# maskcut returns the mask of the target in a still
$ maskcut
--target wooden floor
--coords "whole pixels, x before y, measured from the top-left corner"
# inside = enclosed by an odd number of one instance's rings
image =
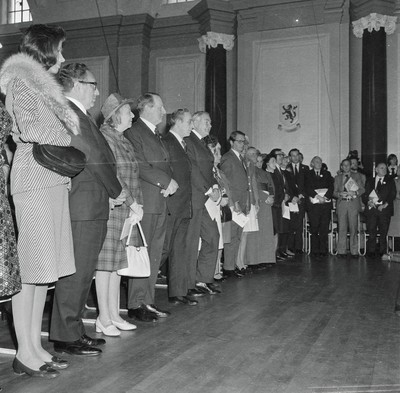
[[[304,257],[294,262],[281,263],[271,269],[247,276],[241,280],[233,279],[223,284],[224,294],[201,299],[198,307],[169,306],[166,300],[165,290],[157,290],[158,303],[172,310],[172,316],[155,324],[139,324],[136,332],[124,332],[120,338],[108,338],[102,356],[97,358],[82,358],[66,356],[71,362],[71,367],[63,372],[61,376],[50,381],[14,375],[11,369],[12,356],[0,355],[0,385],[4,392],[55,393],[93,393],[97,392],[166,393],[174,392],[231,393],[241,392],[262,393],[400,392],[400,318],[393,313],[395,293],[400,275],[400,264],[362,259],[355,261],[329,257],[321,262]],[[8,340],[9,334],[5,322],[0,322],[1,344]],[[93,326],[88,326],[88,334],[95,335]]]

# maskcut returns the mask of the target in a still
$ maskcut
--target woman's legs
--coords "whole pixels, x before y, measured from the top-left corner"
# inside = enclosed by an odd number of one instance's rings
[[[96,277],[95,281],[97,298],[99,310],[99,319],[102,325],[105,327],[112,325],[109,305],[110,278],[111,272],[98,270],[96,273]]]
[[[45,362],[51,361],[52,355],[43,349],[41,341],[41,336],[43,313],[48,289],[48,285],[36,285],[35,288],[33,307],[31,326],[31,339],[37,355],[39,357]]]
[[[22,290],[17,294],[12,297],[13,315],[15,330],[18,343],[17,357],[23,364],[32,369],[37,370],[43,365],[44,361],[51,359],[51,355],[44,350],[41,345],[41,328],[44,306],[47,290],[47,286],[39,286],[28,284],[22,284]]]
[[[123,323],[124,321],[120,316],[119,312],[120,304],[120,288],[121,276],[118,275],[116,271],[110,273],[109,290],[108,294],[109,300],[109,308],[110,316],[112,321],[117,322]]]

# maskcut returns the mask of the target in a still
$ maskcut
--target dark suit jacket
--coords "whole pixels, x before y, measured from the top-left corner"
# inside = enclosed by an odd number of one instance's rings
[[[396,197],[396,188],[394,180],[388,175],[386,175],[383,180],[382,187],[380,191],[376,192],[379,198],[379,202],[388,203],[388,206],[382,210],[388,213],[391,217],[393,214],[393,202]],[[367,206],[370,194],[375,187],[375,183],[376,179],[372,177],[367,179],[365,187],[365,192],[362,197],[362,198],[366,206],[365,212],[368,213],[369,210]]]
[[[187,151],[192,167],[191,179],[192,187],[192,205],[193,209],[198,209],[203,208],[208,197],[204,195],[213,185],[217,183],[214,178],[213,174],[214,158],[209,148],[192,132],[189,137],[184,138],[187,145]]]
[[[318,194],[314,191],[317,189],[327,188],[328,190],[325,195],[325,198],[332,199],[333,195],[334,187],[334,180],[331,175],[330,171],[320,171],[320,175],[318,177],[314,170],[310,169],[306,174],[305,183],[305,188],[307,196],[313,198]]]
[[[309,166],[302,164],[299,165],[299,170],[296,176],[295,177],[294,170],[294,164],[290,163],[286,169],[288,171],[292,173],[293,174],[296,190],[296,195],[297,197],[300,193],[301,194],[306,197],[305,183],[305,179],[306,175],[309,170]]]
[[[132,127],[124,132],[124,136],[132,143],[137,161],[139,165],[139,175],[141,182],[144,204],[143,208],[144,213],[155,214],[163,214],[166,210],[166,198],[159,192],[167,188],[171,180],[172,175],[167,148],[140,118],[132,125]]]
[[[93,121],[74,104],[71,101],[71,106],[78,116],[80,120],[80,126],[82,138],[73,138],[71,144],[85,153],[87,160],[87,164],[84,170],[72,179],[72,185],[69,198],[71,221],[106,220],[109,218],[109,198],[117,198],[123,189],[117,178],[117,172],[114,156],[106,140]]]
[[[285,193],[289,195],[290,199],[294,196],[292,195],[291,194],[291,187],[289,183],[288,182],[289,179],[285,176],[285,171],[277,169],[275,169],[275,170],[271,175],[274,185],[275,189],[274,202],[273,206],[277,207],[281,207],[281,205],[284,199],[285,195]]]
[[[187,218],[191,218],[192,214],[191,189],[191,164],[188,156],[181,144],[172,133],[167,133],[164,138],[164,142],[168,150],[174,180],[179,184],[178,190],[167,198],[167,205],[169,213],[177,217]]]
[[[231,199],[233,203],[239,202],[239,204],[243,212],[250,207],[249,192],[249,183],[248,174],[245,169],[241,161],[232,150],[230,150],[222,156],[220,165],[221,169],[226,176],[228,180],[231,194]]]

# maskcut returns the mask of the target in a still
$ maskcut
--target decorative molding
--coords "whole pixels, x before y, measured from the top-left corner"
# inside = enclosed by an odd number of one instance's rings
[[[358,38],[362,38],[365,29],[368,29],[369,32],[375,31],[379,31],[381,27],[384,27],[385,33],[389,35],[394,33],[396,28],[397,16],[391,16],[374,13],[372,13],[367,16],[359,19],[359,20],[352,22],[353,26],[353,31],[354,35]]]
[[[227,34],[211,32],[207,32],[207,34],[202,36],[198,38],[199,44],[199,48],[201,52],[206,53],[207,48],[216,48],[220,43],[225,50],[229,51],[233,49],[235,36]]]

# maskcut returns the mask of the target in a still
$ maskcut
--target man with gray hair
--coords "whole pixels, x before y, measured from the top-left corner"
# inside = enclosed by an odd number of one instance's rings
[[[140,116],[130,129],[125,131],[124,135],[132,144],[138,164],[144,203],[143,210],[142,228],[147,242],[151,268],[150,278],[133,278],[129,279],[128,302],[128,316],[144,322],[149,322],[166,317],[171,313],[159,309],[155,304],[155,286],[161,259],[166,230],[167,205],[166,198],[175,193],[178,188],[178,184],[172,177],[170,158],[162,137],[157,127],[162,121],[163,117],[166,113],[161,97],[155,93],[145,93],[137,99],[137,106]]]
[[[109,217],[109,198],[115,206],[125,201],[125,196],[117,177],[114,156],[106,140],[87,111],[92,108],[99,93],[94,75],[83,63],[72,63],[63,67],[59,74],[59,80],[64,89],[65,95],[79,118],[82,138],[76,138],[83,143],[74,146],[85,152],[87,160],[86,168],[71,180],[71,188],[69,200],[76,270],[75,274],[62,278],[57,282],[54,296],[50,335],[50,339],[55,341],[54,348],[56,352],[64,352],[75,355],[92,356],[98,355],[102,352],[97,346],[105,343],[105,339],[97,339],[87,336],[82,320],[82,316],[97,264],[99,254],[102,248],[107,231],[107,221]]]

